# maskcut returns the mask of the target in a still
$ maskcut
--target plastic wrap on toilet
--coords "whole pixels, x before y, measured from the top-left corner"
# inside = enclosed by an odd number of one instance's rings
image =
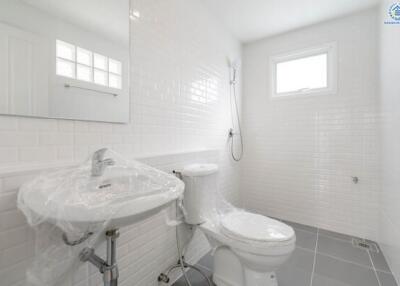
[[[108,150],[105,155],[113,160],[113,165],[105,167],[104,174],[97,176],[92,175],[92,157],[80,165],[43,173],[21,187],[18,196],[18,208],[24,213],[29,225],[35,229],[35,255],[32,263],[27,272],[27,285],[56,286],[62,285],[61,281],[67,281],[81,264],[78,256],[84,247],[97,248],[104,240],[104,231],[112,227],[113,219],[124,213],[129,207],[129,202],[135,199],[162,193],[169,194],[182,194],[184,186],[182,182],[174,176],[133,160],[127,160],[115,152]],[[85,220],[85,214],[91,215],[90,220]]]
[[[218,166],[214,164],[193,164],[185,167],[182,171],[182,178],[185,183],[185,191],[184,202],[182,208],[185,215],[185,221],[190,224],[201,224],[206,222],[209,225],[214,223],[214,226],[218,226],[222,217],[232,212],[242,211],[226,200],[226,198],[220,193],[218,185]]]

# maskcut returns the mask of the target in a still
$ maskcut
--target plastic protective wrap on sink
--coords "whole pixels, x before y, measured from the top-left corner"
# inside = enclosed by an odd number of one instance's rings
[[[184,186],[182,182],[174,176],[138,162],[126,160],[115,152],[107,151],[106,157],[111,158],[115,161],[115,165],[106,167],[103,176],[93,177],[91,173],[92,164],[91,159],[78,166],[60,169],[42,174],[21,187],[18,196],[18,207],[25,215],[29,224],[35,229],[35,258],[27,273],[28,285],[52,286],[60,285],[80,266],[79,259],[79,254],[83,248],[88,247],[94,248],[104,240],[104,233],[114,218],[120,216],[130,208],[133,200],[149,198],[149,196],[164,194],[169,196],[178,197],[182,194]],[[84,242],[74,246],[66,245],[62,239],[63,235],[67,237],[69,241],[76,241],[89,233],[93,233]]]

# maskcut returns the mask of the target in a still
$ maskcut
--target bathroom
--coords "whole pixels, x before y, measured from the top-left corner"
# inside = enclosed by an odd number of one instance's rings
[[[400,284],[400,134],[400,3],[392,0],[281,1],[271,0],[0,0],[0,286],[147,286],[180,285],[205,286],[395,286]]]

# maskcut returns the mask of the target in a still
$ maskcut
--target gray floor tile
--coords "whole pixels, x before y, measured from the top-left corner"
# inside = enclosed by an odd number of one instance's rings
[[[279,286],[309,286],[311,279],[311,275],[313,267],[314,254],[313,252],[296,248],[290,259],[277,271],[277,275]]]
[[[310,226],[297,223],[289,221],[283,220],[281,221],[293,227],[294,229],[317,233],[317,228]]]
[[[384,273],[379,271],[377,272],[381,285],[382,286],[397,286],[397,284],[392,274]]]
[[[213,270],[213,264],[214,266],[213,259],[213,258],[209,252],[208,254],[207,254],[202,258],[200,260],[197,264],[207,268],[211,270]]]
[[[317,233],[305,231],[297,229],[295,229],[296,237],[296,246],[303,248],[309,249],[310,250],[315,251],[316,244],[317,238]]]
[[[349,235],[344,234],[331,231],[322,229],[319,229],[319,234],[325,236],[331,237],[337,239],[343,240],[346,241],[351,242],[354,237]]]
[[[309,286],[312,278],[313,280],[312,286],[378,286],[377,275],[379,276],[380,286],[397,286],[396,282],[392,275],[384,257],[381,253],[370,253],[375,266],[379,270],[376,275],[372,267],[371,260],[367,251],[356,247],[351,244],[352,236],[324,230],[319,230],[319,236],[317,236],[317,229],[313,227],[285,221],[281,220],[290,225],[295,229],[297,238],[297,247],[291,257],[277,272],[279,286]],[[213,257],[208,253],[196,265],[206,272],[207,276],[211,278],[213,267]],[[190,281],[193,286],[208,286],[206,281],[197,271],[191,270],[188,273]],[[187,286],[183,276],[172,286]],[[317,242],[318,243],[317,256],[314,272],[312,275],[314,261],[314,250]]]
[[[317,256],[315,268],[315,272],[313,278],[313,286],[377,286],[379,285],[375,274],[373,270],[365,267],[350,263],[345,262],[326,256],[317,253]]]
[[[367,266],[372,268],[372,264],[367,251],[366,250],[354,247],[350,242],[343,241],[326,236],[319,235],[318,240],[317,252],[331,256],[351,262]]]
[[[385,272],[391,272],[389,267],[383,254],[380,248],[378,253],[371,251],[370,252],[371,257],[375,268],[378,270]]]
[[[187,273],[188,279],[189,279],[192,286],[206,286],[208,285],[206,280],[201,274],[194,270],[189,270]],[[180,279],[174,283],[173,286],[187,286],[187,284],[183,276]],[[210,279],[212,282],[211,278],[212,274],[211,272],[204,269],[202,269],[205,273]]]

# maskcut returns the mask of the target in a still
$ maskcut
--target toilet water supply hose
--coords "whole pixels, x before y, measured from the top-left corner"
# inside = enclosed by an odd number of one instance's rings
[[[179,234],[179,230],[178,228],[180,224],[178,222],[175,227],[176,240],[176,244],[179,258],[178,264],[171,266],[165,273],[161,273],[158,278],[158,281],[161,281],[167,283],[169,282],[169,275],[171,271],[177,268],[180,268],[185,281],[188,286],[192,286],[186,272],[186,267],[194,270],[201,274],[205,278],[207,282],[208,286],[213,286],[213,285],[208,276],[199,268],[193,265],[187,263],[184,258],[184,253],[188,244],[187,244],[181,248],[181,244]],[[175,205],[176,209],[176,218],[181,210],[183,213],[184,211],[182,208],[181,203],[177,200]],[[194,235],[195,230],[193,230],[190,238],[188,241],[190,242]]]

